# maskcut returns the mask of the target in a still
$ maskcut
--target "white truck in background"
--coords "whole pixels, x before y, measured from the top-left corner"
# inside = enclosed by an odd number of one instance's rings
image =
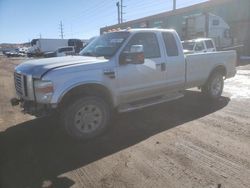
[[[12,105],[16,105],[21,104],[23,111],[32,115],[39,116],[49,115],[55,112],[60,115],[63,128],[70,136],[79,139],[87,139],[92,138],[102,133],[108,126],[113,111],[126,112],[169,101],[183,97],[186,89],[197,87],[209,98],[215,100],[221,96],[225,79],[233,77],[236,73],[236,55],[235,51],[200,53],[184,55],[182,45],[177,32],[173,30],[157,29],[132,29],[130,30],[122,30],[114,32],[106,33],[98,37],[81,51],[79,56],[70,56],[33,60],[28,61],[19,65],[15,69],[14,78],[17,97],[11,100]]]
[[[224,21],[224,19],[218,16],[211,13],[205,13],[201,14],[196,14],[189,16],[185,17],[185,21],[183,27],[183,31],[182,36],[183,40],[189,40],[199,38],[212,38],[214,41],[217,49],[220,50],[224,48],[226,48],[234,46],[235,39],[231,36],[230,28],[228,24]]]
[[[31,42],[31,46],[28,50],[28,54],[27,52],[28,57],[35,56],[42,56],[47,52],[51,52],[56,50],[60,47],[69,45],[68,44],[68,40],[66,39],[33,39]]]
[[[29,48],[27,47],[21,47],[17,49],[20,51],[18,52],[22,53],[27,54]]]
[[[214,42],[213,39],[207,38],[201,38],[197,39],[190,40],[184,41],[182,41],[183,48],[184,54],[200,53],[204,52],[214,52],[216,51],[216,47]]]
[[[54,52],[49,52],[44,54],[44,57],[48,58],[53,57],[60,57],[70,55],[76,55],[76,54],[75,50],[73,46],[68,46],[59,48]]]
[[[79,53],[83,46],[83,42],[79,39],[46,39],[42,38],[40,39],[33,39],[31,42],[31,46],[28,51],[27,56],[29,57],[44,56],[45,53],[52,52],[56,51],[58,48],[68,46],[73,46],[75,50],[76,53]]]

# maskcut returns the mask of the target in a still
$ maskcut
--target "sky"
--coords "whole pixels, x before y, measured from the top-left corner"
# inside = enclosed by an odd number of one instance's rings
[[[0,43],[18,43],[27,42],[35,38],[59,38],[60,36],[60,29],[59,25],[62,20],[65,38],[72,38],[87,39],[99,34],[100,28],[109,25],[117,24],[117,11],[116,2],[120,0],[41,0],[0,0]],[[172,0],[123,0],[124,10],[124,20],[127,21],[171,10],[173,6]],[[177,8],[185,7],[194,4],[207,1],[208,0],[177,0]]]

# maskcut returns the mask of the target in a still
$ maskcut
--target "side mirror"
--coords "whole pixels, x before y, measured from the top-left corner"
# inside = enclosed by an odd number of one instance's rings
[[[143,64],[144,62],[144,54],[143,45],[132,45],[130,49],[130,52],[123,52],[120,56],[120,64]]]
[[[130,49],[130,53],[140,53],[144,52],[143,45],[132,45]]]

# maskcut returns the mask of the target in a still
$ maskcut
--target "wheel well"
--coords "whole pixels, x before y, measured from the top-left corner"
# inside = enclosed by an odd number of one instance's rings
[[[216,72],[220,73],[225,77],[227,73],[226,70],[227,69],[223,66],[221,65],[219,66],[218,66],[215,68],[213,70],[210,74],[209,79],[214,73],[218,73]]]
[[[213,74],[219,72],[217,73],[221,73],[223,77],[225,77],[227,73],[226,70],[226,68],[224,66],[220,65],[216,67],[211,71],[211,72],[207,80],[204,85],[208,85],[207,84],[211,78]],[[202,86],[201,87],[202,89]]]
[[[110,92],[106,87],[99,84],[85,84],[83,85],[77,86],[68,91],[59,102],[59,108],[61,108],[70,103],[72,100],[82,96],[89,96],[91,95],[98,96],[105,100],[108,104],[112,106],[114,105],[113,103],[112,96]]]

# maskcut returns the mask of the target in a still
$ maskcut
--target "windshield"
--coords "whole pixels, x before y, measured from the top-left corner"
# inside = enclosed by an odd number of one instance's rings
[[[100,36],[95,39],[83,49],[80,53],[80,55],[87,56],[93,56],[97,57],[101,56],[108,57],[112,57],[121,46],[123,43],[128,37],[130,33],[128,32],[115,32],[111,33],[107,33]]]
[[[193,50],[194,48],[195,43],[193,42],[183,42],[182,45],[183,45],[183,49],[186,50]]]
[[[33,39],[31,42],[31,46],[32,46],[36,45],[36,41],[37,43],[38,39]]]

